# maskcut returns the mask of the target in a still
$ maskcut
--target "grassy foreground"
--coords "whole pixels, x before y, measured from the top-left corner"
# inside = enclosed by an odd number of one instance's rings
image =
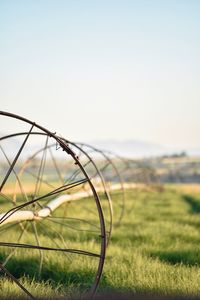
[[[200,242],[200,193],[191,189],[186,191],[179,186],[166,186],[163,191],[158,190],[155,188],[146,188],[127,191],[126,208],[126,212],[124,217],[120,226],[114,229],[112,239],[108,249],[103,276],[97,293],[121,292],[125,293],[127,292],[145,294],[158,294],[162,295],[177,294],[191,296],[200,296],[200,252],[199,248]],[[66,290],[67,276],[64,268],[56,268],[58,262],[55,262],[55,272],[51,274],[53,278],[43,278],[40,280],[25,277],[20,280],[30,291],[34,291],[34,296],[53,298],[59,295],[68,294],[69,298],[77,291],[77,286],[70,281],[68,290]],[[6,297],[16,295],[24,296],[17,286],[4,277],[0,278],[0,294]],[[76,274],[77,263],[73,265],[74,269],[74,282],[82,276],[82,279],[90,280],[89,262],[85,266],[85,271],[81,274]],[[26,263],[25,269],[31,268],[31,257]]]
[[[113,234],[112,243],[109,249],[104,271],[104,276],[99,290],[141,293],[169,295],[169,294],[190,295],[200,295],[200,251],[199,247],[200,243],[200,194],[191,192],[187,195],[183,193],[181,187],[166,187],[161,193],[157,189],[137,190],[129,191],[127,194],[126,215],[120,227],[115,230]]]

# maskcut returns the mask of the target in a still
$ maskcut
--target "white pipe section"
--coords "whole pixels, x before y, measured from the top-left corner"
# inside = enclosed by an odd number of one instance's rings
[[[92,191],[81,191],[83,192],[79,192],[72,194],[62,195],[50,201],[45,207],[40,210],[36,212],[30,210],[18,211],[11,213],[6,216],[7,217],[0,225],[1,226],[11,223],[25,221],[39,220],[39,219],[47,217],[54,211],[63,204],[69,202],[77,200],[81,200],[90,196],[93,194]],[[120,184],[116,184],[111,186],[111,190],[116,190],[121,188]],[[125,188],[133,188],[133,184],[127,184],[126,183]],[[4,220],[3,219],[6,214],[7,213],[1,213],[0,216],[0,220]],[[101,188],[97,188],[96,191],[98,192],[102,192],[105,190]]]
[[[92,195],[92,192],[86,191],[82,192],[80,192],[73,194],[63,195],[56,198],[50,201],[45,207],[40,210],[36,212],[29,210],[31,211],[17,211],[13,213],[12,212],[6,216],[6,213],[1,213],[0,216],[0,220],[3,220],[4,216],[5,220],[0,224],[0,226],[11,223],[25,221],[39,220],[39,219],[47,217],[55,210],[63,204],[71,201],[80,200],[89,196]]]
[[[27,221],[34,220],[34,212],[32,211],[15,211],[17,212],[13,213],[10,217],[9,214],[5,217],[9,217],[7,219],[0,224],[0,226],[10,223],[12,223],[22,221]],[[7,213],[2,213],[1,215],[0,213],[0,221],[6,214]]]

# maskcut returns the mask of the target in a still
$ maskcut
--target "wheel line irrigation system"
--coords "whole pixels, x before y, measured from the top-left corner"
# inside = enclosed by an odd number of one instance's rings
[[[0,118],[1,130],[6,131],[0,135],[0,249],[5,249],[1,258],[0,267],[4,274],[17,284],[31,299],[36,297],[23,285],[13,269],[8,266],[10,262],[20,252],[31,251],[38,251],[38,277],[40,277],[45,263],[45,253],[58,253],[69,261],[69,266],[73,266],[73,261],[77,259],[86,261],[94,265],[91,286],[86,288],[85,292],[89,298],[95,294],[101,277],[107,249],[110,241],[113,227],[120,225],[125,209],[125,190],[134,186],[131,171],[135,166],[133,161],[118,156],[111,152],[99,150],[93,146],[83,143],[75,143],[53,133],[32,121],[11,113],[0,111]],[[82,241],[83,249],[76,248],[76,238]],[[12,229],[14,236],[18,236],[13,242]],[[48,243],[44,239],[45,234],[47,235]]]

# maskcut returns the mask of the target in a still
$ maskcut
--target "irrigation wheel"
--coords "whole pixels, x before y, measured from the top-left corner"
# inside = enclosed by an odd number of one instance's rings
[[[44,296],[48,289],[60,285],[55,295],[73,295],[77,292],[77,296],[81,294],[94,295],[101,277],[105,257],[106,243],[106,232],[104,218],[99,197],[85,168],[77,157],[77,152],[62,139],[55,134],[28,119],[6,112],[0,111],[0,124],[4,132],[0,134],[0,268],[6,276],[1,276],[1,294],[7,296],[5,289],[6,281],[10,279],[21,289],[15,289],[17,295],[21,295],[20,290],[32,298]],[[43,287],[44,295],[40,295]],[[34,282],[38,288],[33,287]],[[48,286],[44,287],[47,282]]]
[[[112,200],[113,214],[113,226],[119,226],[122,220],[124,214],[125,208],[125,191],[123,179],[120,173],[119,169],[118,158],[115,154],[101,150],[91,145],[84,143],[75,143],[79,146],[85,151],[95,160],[96,164],[100,171],[106,183],[106,187],[109,194]]]
[[[100,169],[100,166],[98,166],[98,162],[95,161],[95,156],[94,158],[86,151],[82,145],[79,145],[70,141],[65,140],[65,141],[70,147],[73,151],[77,153],[79,160],[86,171],[98,195],[100,200],[105,222],[106,233],[107,239],[107,247],[111,238],[113,222],[113,208],[112,201],[106,182],[104,177]]]

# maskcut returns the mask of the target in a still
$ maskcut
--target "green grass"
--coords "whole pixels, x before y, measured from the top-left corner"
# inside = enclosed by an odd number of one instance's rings
[[[200,242],[200,213],[199,209],[200,203],[200,195],[196,193],[184,194],[181,190],[168,185],[162,193],[154,189],[133,190],[127,191],[126,210],[121,225],[114,229],[112,239],[107,252],[104,270],[98,293],[106,293],[113,292],[168,295],[173,294],[185,295],[190,297],[200,295],[200,252],[199,248]],[[86,258],[78,255],[72,261],[54,253],[48,253],[45,257],[45,262],[40,279],[35,271],[38,267],[39,255],[27,250],[22,254],[19,250],[9,262],[8,268],[17,277],[21,277],[20,281],[37,297],[42,297],[54,298],[58,296],[66,295],[70,298],[75,295],[80,295],[92,282],[96,266],[95,258]],[[70,231],[64,235],[68,245],[72,247],[98,250],[98,242],[88,234],[78,233],[74,234]],[[17,286],[2,275],[0,279],[0,296],[10,297],[24,295]],[[51,239],[44,236],[40,239],[44,243],[51,244]],[[78,217],[87,218],[87,211],[82,210]],[[1,249],[0,254],[1,261],[6,254],[6,249]],[[51,238],[59,242],[59,237],[51,232]],[[15,235],[10,233],[9,238],[13,239]],[[70,210],[77,212],[78,206]]]
[[[103,279],[99,291],[109,292],[110,291],[142,293],[167,295],[171,294],[188,295],[200,295],[200,251],[199,247],[200,243],[200,214],[199,210],[200,200],[200,196],[196,194],[184,195],[181,192],[171,188],[166,188],[164,192],[150,191],[129,191],[128,194],[126,208],[127,213],[120,227],[113,232],[112,244],[108,250],[108,255],[105,266]]]

